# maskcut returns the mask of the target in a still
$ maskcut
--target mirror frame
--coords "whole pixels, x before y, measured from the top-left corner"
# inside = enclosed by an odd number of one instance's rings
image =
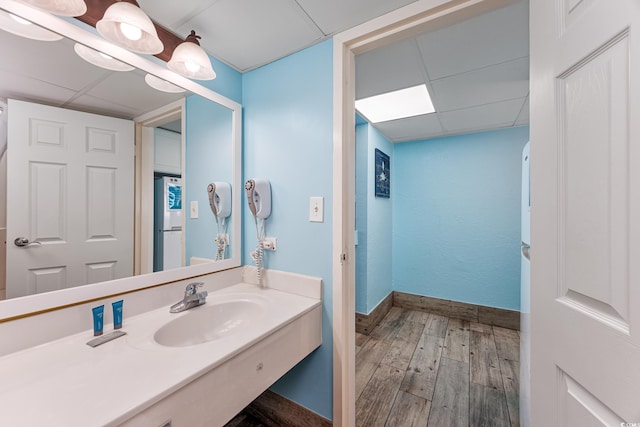
[[[163,63],[158,63],[113,44],[95,34],[47,12],[13,0],[0,0],[0,9],[21,17],[72,40],[104,53],[183,88],[190,92],[222,105],[232,111],[232,213],[233,217],[231,231],[232,238],[231,257],[225,260],[135,276],[39,294],[0,301],[0,323],[74,305],[140,290],[240,266],[242,238],[241,231],[241,203],[242,113],[242,105],[168,69]],[[142,122],[138,121],[136,127]]]

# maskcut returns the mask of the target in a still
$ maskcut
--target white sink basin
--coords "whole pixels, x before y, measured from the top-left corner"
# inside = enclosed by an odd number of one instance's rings
[[[155,332],[154,339],[160,345],[171,347],[182,347],[195,345],[225,338],[239,331],[256,324],[267,312],[267,301],[255,296],[248,297],[243,296],[217,301],[209,301],[204,305],[188,310],[178,318],[169,322]]]

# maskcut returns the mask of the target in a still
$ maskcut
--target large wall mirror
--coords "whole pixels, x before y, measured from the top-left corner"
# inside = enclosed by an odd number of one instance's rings
[[[0,162],[0,229],[6,242],[0,253],[5,262],[5,299],[0,300],[0,322],[33,313],[235,267],[241,264],[240,192],[241,186],[241,105],[201,85],[171,72],[157,59],[140,56],[110,44],[85,27],[12,0],[0,0],[0,13],[22,17],[63,37],[55,41],[37,41],[0,30],[0,55],[5,59],[0,66],[0,101],[9,100],[3,115],[15,123],[17,116],[24,117],[25,137],[12,130]],[[115,184],[111,167],[84,166],[79,175],[87,181],[66,191],[57,181],[70,179],[48,153],[36,161],[27,150],[10,144],[32,140],[33,123],[46,123],[41,129],[43,141],[48,144],[64,133],[47,124],[66,122],[66,117],[55,116],[61,111],[84,125],[97,119],[92,129],[98,129],[97,152],[109,147],[109,123],[101,122],[102,118],[122,120],[134,146],[130,146],[132,167],[124,184]],[[69,236],[74,233],[110,243],[113,248],[102,259],[84,263],[77,274],[62,261],[37,267],[33,262],[61,256],[50,251],[63,247],[60,235]],[[132,70],[125,72],[109,71],[87,63],[75,54],[76,43],[95,49],[132,66]],[[221,194],[230,189],[226,203],[230,216],[215,218],[209,204],[210,183],[215,183]],[[155,90],[145,82],[148,74],[182,92],[170,93]],[[81,259],[89,252],[86,245],[70,250],[70,258]],[[116,212],[106,212],[122,191],[127,203],[116,203]],[[15,231],[17,219],[29,222],[26,230]],[[115,268],[116,263],[124,265],[125,274]],[[111,214],[123,217],[123,227]],[[31,270],[15,272],[18,265]],[[33,232],[34,223],[40,228],[40,234]],[[88,224],[77,218],[89,218]]]

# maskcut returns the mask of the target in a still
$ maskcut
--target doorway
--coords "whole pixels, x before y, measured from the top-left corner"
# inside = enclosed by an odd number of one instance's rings
[[[503,425],[519,419],[517,390],[513,391],[512,371],[518,372],[519,351],[510,351],[508,376],[496,375],[491,384],[504,398],[490,400],[480,390],[490,384],[468,366],[496,369],[489,360],[498,357],[492,324],[517,328],[520,298],[520,159],[523,146],[529,138],[527,124],[528,68],[528,3],[520,2],[426,34],[421,34],[356,56],[356,109],[370,121],[356,121],[356,327],[356,348],[356,423],[371,425],[388,417],[388,426],[400,422],[394,412],[412,402],[412,406],[426,408],[419,419],[437,424],[453,411],[443,410],[446,388],[435,381],[455,382],[439,370],[440,366],[460,362],[459,372],[468,372],[455,383],[456,390],[468,390],[460,415],[494,411],[493,425]],[[364,99],[407,88],[428,88],[436,112],[378,121],[373,113],[361,107]],[[428,322],[441,325],[434,332],[406,316],[419,307],[429,316]],[[396,379],[380,389],[375,378],[393,367],[401,370]],[[391,192],[379,191],[380,176],[388,183],[391,177]],[[391,163],[391,175],[378,164],[379,155]],[[456,346],[467,358],[450,359],[452,347]],[[483,314],[496,306],[507,310],[489,318]],[[511,407],[505,406],[503,379],[509,391]],[[378,327],[374,325],[392,304],[392,310]],[[482,306],[482,319],[475,315],[477,308],[460,302]],[[518,349],[518,332],[506,330],[514,341]],[[463,330],[462,338],[443,341]],[[490,346],[482,353],[477,345],[482,342]],[[474,348],[469,356],[469,334]],[[372,405],[380,410],[374,419]],[[449,299],[456,305],[446,310]]]
[[[184,227],[184,207],[181,203],[177,204],[173,203],[167,211],[169,218],[168,229],[160,217],[164,215],[164,206],[168,206],[170,193],[182,195],[182,182],[169,182],[165,185],[164,181],[181,179],[185,164],[184,157],[184,142],[185,104],[184,100],[179,100],[135,119],[136,125],[136,196],[135,209],[136,213],[135,234],[135,274],[144,274],[168,269],[163,266],[164,245],[159,245],[160,241],[166,240],[164,234],[171,238],[173,247],[172,268],[184,266],[185,249],[181,231]],[[159,187],[156,195],[156,183]],[[168,186],[172,187],[173,191],[168,190]],[[165,194],[167,196],[166,205],[164,198]]]
[[[505,1],[476,1],[463,3],[442,1],[436,5],[413,4],[338,35],[334,39],[334,160],[334,251],[336,258],[333,277],[334,331],[334,425],[355,425],[355,327],[354,323],[355,291],[354,287],[355,279],[355,186],[353,173],[355,161],[355,84],[355,55],[428,31],[447,26],[464,19],[513,2]]]

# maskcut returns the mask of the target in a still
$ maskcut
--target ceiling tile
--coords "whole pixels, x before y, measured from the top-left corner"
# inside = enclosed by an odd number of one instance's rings
[[[136,108],[129,106],[124,106],[120,104],[110,102],[106,100],[87,95],[81,95],[63,106],[65,108],[97,114],[127,119],[131,119],[141,114]]]
[[[360,99],[421,84],[425,82],[425,77],[420,53],[414,39],[405,41],[381,48],[356,56],[355,60],[356,68],[356,99]]]
[[[389,139],[394,142],[399,141],[415,140],[420,139],[426,139],[444,134],[437,114],[426,114],[405,119],[383,122],[374,124],[374,127],[378,129]]]
[[[110,72],[90,64],[80,58],[73,49],[74,42],[67,39],[51,42],[45,42],[28,39],[0,31],[0,58],[11,58],[0,62],[0,70],[7,71],[45,82],[54,80],[56,85],[77,91],[102,79]]]
[[[168,29],[173,30],[179,27],[198,13],[214,4],[217,0],[191,0],[169,1],[147,0],[137,0],[140,6],[151,19]]]
[[[494,129],[513,125],[520,111],[525,98],[511,100],[477,106],[439,114],[443,127],[448,134],[451,134]]]
[[[484,68],[431,82],[433,100],[436,111],[442,112],[465,108],[476,105],[485,104],[517,98],[521,98],[527,95],[529,90],[529,58],[525,58]]]
[[[195,28],[202,37],[201,44],[207,51],[241,71],[251,69],[287,55],[312,44],[324,36],[310,20],[294,0],[272,0],[268,2],[260,0],[220,0],[180,27],[180,32],[188,32]]]
[[[517,3],[460,23],[424,35],[417,38],[419,46],[422,51],[428,73],[430,79],[436,79],[527,56],[529,50],[528,27],[528,1],[522,0]]]
[[[83,94],[103,100],[112,105],[119,105],[123,107],[123,111],[130,113],[134,113],[131,117],[145,113],[168,104],[185,96],[183,93],[179,94],[172,94],[159,91],[151,88],[144,81],[144,77],[145,73],[137,70],[127,73],[122,73],[114,72],[106,79],[98,85]]]
[[[296,0],[301,6],[326,35],[332,34],[352,27],[414,2],[416,0]]]
[[[39,80],[30,78],[20,74],[0,70],[0,97],[23,100],[55,106],[61,106],[69,99],[75,96],[76,92],[62,87]]]

